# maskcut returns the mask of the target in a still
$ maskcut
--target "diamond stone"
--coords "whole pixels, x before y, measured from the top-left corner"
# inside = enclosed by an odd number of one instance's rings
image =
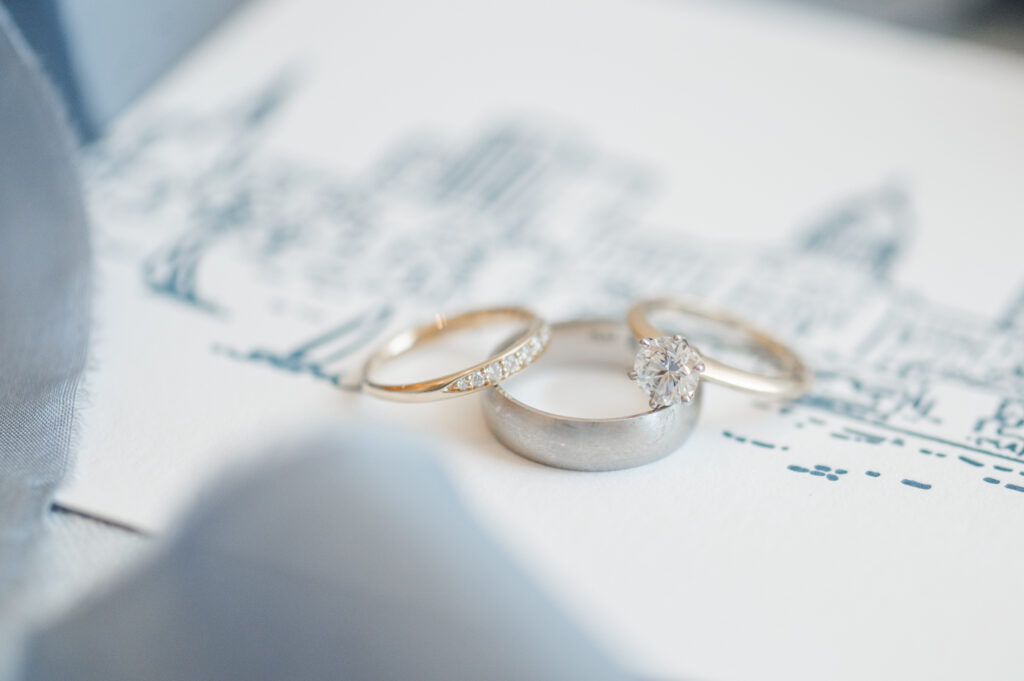
[[[456,391],[463,391],[468,390],[470,386],[467,377],[461,377],[452,385],[452,389]]]
[[[502,361],[505,375],[510,376],[521,368],[521,363],[519,359],[514,353],[505,357]]]
[[[479,388],[485,385],[486,381],[484,376],[482,372],[477,371],[470,374],[469,379],[470,386],[473,388]]]
[[[652,408],[667,406],[693,400],[704,365],[699,354],[680,335],[671,337],[649,338],[641,339],[631,376],[647,395]]]
[[[503,376],[503,370],[499,361],[494,361],[487,366],[483,371],[484,375],[489,383],[496,384],[502,380]]]

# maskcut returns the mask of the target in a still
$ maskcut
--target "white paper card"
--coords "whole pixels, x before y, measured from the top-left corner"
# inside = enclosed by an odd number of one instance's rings
[[[1024,63],[983,50],[770,6],[724,2],[578,2],[338,4],[306,0],[254,4],[234,17],[128,115],[88,162],[99,272],[95,352],[76,475],[59,497],[66,505],[159,531],[180,514],[208,480],[266,440],[288,436],[315,421],[371,422],[425,433],[482,521],[560,602],[631,667],[656,676],[719,679],[1014,678],[1022,595],[1024,493]],[[391,404],[342,390],[368,347],[403,326],[476,305],[522,303],[549,317],[620,316],[637,296],[684,292],[723,304],[794,344],[813,365],[818,379],[812,395],[791,406],[770,405],[710,386],[700,427],[681,451],[655,464],[614,474],[579,474],[533,465],[495,444],[483,424],[476,396],[427,405]]]

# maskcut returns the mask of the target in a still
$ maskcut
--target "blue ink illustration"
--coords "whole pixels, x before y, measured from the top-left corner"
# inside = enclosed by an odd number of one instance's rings
[[[821,477],[829,481],[838,481],[840,477],[845,475],[849,472],[844,469],[837,469],[833,470],[830,466],[819,464],[815,465],[811,468],[797,465],[786,466],[788,470],[799,473],[806,473],[814,477]]]
[[[1014,398],[1005,398],[998,406],[994,415],[988,418],[979,419],[974,428],[975,436],[972,442],[980,447],[990,448],[1002,452],[1024,455],[1024,399]]]
[[[881,455],[921,455],[963,463],[964,474],[988,464],[999,471],[1024,462],[1024,285],[1007,310],[990,319],[947,307],[893,283],[893,273],[911,244],[915,225],[911,191],[890,181],[848,197],[774,247],[738,248],[683,232],[664,229],[656,242],[638,237],[662,176],[644,163],[617,156],[568,130],[518,119],[494,122],[469,135],[412,134],[349,175],[274,155],[266,141],[300,82],[288,73],[248,99],[219,112],[152,115],[90,150],[89,177],[101,230],[100,251],[131,264],[153,298],[232,326],[231,340],[210,347],[219,358],[342,386],[358,355],[396,323],[420,312],[473,305],[476,294],[532,301],[556,315],[608,314],[654,292],[684,292],[725,306],[794,343],[817,371],[813,391],[789,407],[761,405],[810,437],[815,433],[841,447],[869,445]],[[726,431],[724,437],[770,456],[799,446]],[[793,464],[789,470],[836,482],[847,472]],[[710,334],[722,362],[746,351]],[[266,335],[267,327],[288,329],[292,336]],[[902,484],[924,490],[932,486],[902,477]]]
[[[904,479],[900,481],[904,485],[923,490],[931,490],[932,485],[924,483],[909,479]]]

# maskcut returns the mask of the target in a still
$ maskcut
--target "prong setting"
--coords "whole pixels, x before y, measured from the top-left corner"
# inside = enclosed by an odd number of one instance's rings
[[[680,335],[655,338],[645,338],[638,341],[639,346],[633,369],[629,375],[647,395],[652,409],[693,402],[701,376],[706,367],[698,352]]]

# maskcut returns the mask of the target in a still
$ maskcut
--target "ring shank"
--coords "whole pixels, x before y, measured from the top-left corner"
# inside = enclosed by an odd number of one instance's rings
[[[392,337],[367,359],[363,367],[362,388],[364,393],[393,401],[420,402],[460,396],[469,391],[457,392],[447,390],[455,380],[481,370],[496,360],[494,356],[463,370],[432,379],[401,384],[387,384],[374,381],[372,376],[381,365],[422,345],[436,341],[443,335],[496,322],[516,321],[525,323],[526,328],[509,342],[508,346],[513,351],[541,334],[545,325],[544,321],[526,309],[509,307],[484,309],[467,312],[450,318],[438,316],[434,322],[403,331]]]
[[[794,399],[807,393],[813,381],[812,374],[800,358],[790,349],[770,335],[752,326],[735,316],[691,299],[679,297],[645,300],[634,305],[627,314],[627,321],[637,337],[662,337],[670,334],[653,325],[649,320],[651,314],[658,311],[673,312],[708,320],[739,330],[752,340],[769,355],[780,370],[779,374],[771,376],[748,371],[723,363],[700,353],[706,368],[702,376],[703,380],[751,392],[784,399]]]

